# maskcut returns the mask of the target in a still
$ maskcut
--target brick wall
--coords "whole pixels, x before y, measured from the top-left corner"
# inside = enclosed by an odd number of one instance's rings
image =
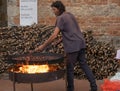
[[[93,30],[94,35],[98,40],[108,42],[112,41],[111,45],[112,43],[116,48],[116,49],[120,48],[120,0],[61,0],[66,6],[66,10],[74,14],[80,26],[83,31],[89,30]],[[55,1],[53,0],[38,0],[38,22],[50,25],[54,25],[55,21],[55,17],[50,7],[52,1]],[[8,3],[8,22],[10,26],[13,25],[19,25],[19,0],[9,0]]]

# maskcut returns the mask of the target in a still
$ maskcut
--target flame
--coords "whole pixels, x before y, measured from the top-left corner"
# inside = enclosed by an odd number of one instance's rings
[[[14,71],[18,73],[18,72],[21,73],[44,73],[52,71],[56,71],[58,68],[58,66],[56,65],[47,65],[49,64],[39,65],[35,64],[33,65],[29,65],[29,62],[31,58],[30,56],[27,56],[25,60],[27,60],[24,62],[26,62],[25,66],[24,64],[17,64],[18,69],[17,67],[17,69],[14,68],[10,70],[13,71]]]
[[[26,73],[44,73],[49,71],[49,66],[47,65],[21,65],[23,66],[19,67],[19,72]]]

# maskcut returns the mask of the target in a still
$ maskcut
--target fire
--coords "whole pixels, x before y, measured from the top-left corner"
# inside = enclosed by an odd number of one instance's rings
[[[58,69],[58,65],[48,65],[48,64],[44,64],[44,65],[37,65],[37,64],[34,64],[34,65],[29,65],[29,62],[31,58],[31,56],[29,56],[24,59],[26,60],[25,62],[27,63],[24,65],[24,64],[17,64],[17,67],[16,67],[17,69],[13,68],[13,69],[11,69],[11,71],[14,71],[18,73],[46,73],[46,72],[56,71]],[[18,67],[18,68],[17,67]]]
[[[44,73],[49,71],[49,66],[47,65],[21,65],[23,66],[19,67],[19,72],[24,73]]]

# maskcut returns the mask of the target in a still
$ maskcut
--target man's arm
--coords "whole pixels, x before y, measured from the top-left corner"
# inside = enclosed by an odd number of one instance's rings
[[[53,33],[48,39],[49,40],[47,40],[41,45],[37,47],[39,48],[35,48],[35,51],[43,51],[45,47],[49,45],[51,42],[52,44],[52,42],[58,35],[60,31],[61,30],[57,27],[56,27]]]

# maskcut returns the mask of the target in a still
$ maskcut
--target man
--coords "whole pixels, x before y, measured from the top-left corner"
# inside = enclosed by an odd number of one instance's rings
[[[62,34],[62,35],[64,50],[66,52],[67,62],[67,83],[68,83],[67,87],[67,91],[74,91],[74,66],[77,60],[78,62],[79,60],[80,65],[82,69],[85,73],[90,83],[91,89],[90,91],[97,91],[97,86],[95,80],[95,79],[92,72],[88,66],[86,62],[85,55],[85,41],[81,32],[78,24],[74,16],[70,13],[65,11],[65,7],[61,1],[57,1],[53,2],[51,6],[53,11],[57,18],[55,26],[56,26],[54,31],[53,33],[44,43],[34,50],[35,51],[43,51],[47,45],[48,45],[56,38],[60,31]]]

